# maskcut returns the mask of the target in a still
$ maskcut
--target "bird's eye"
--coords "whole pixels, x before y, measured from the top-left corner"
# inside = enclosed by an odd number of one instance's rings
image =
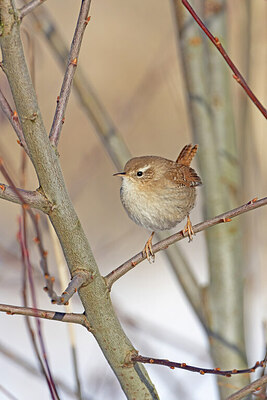
[[[137,174],[138,177],[140,177],[144,174],[143,173],[142,171],[138,171]]]

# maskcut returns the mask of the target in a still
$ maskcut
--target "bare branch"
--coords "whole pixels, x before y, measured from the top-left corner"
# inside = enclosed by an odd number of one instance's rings
[[[62,85],[60,95],[57,101],[57,106],[53,122],[49,136],[50,140],[53,145],[57,146],[59,139],[64,119],[65,112],[69,98],[73,80],[74,75],[77,65],[77,61],[81,46],[83,35],[86,27],[90,19],[88,16],[91,0],[82,1],[80,12],[69,55],[67,66]]]
[[[0,392],[1,392],[10,400],[18,400],[17,397],[13,396],[14,395],[10,392],[4,387],[0,384]]]
[[[252,373],[259,368],[264,368],[266,364],[266,360],[265,359],[261,361],[257,361],[253,367],[245,369],[220,370],[220,368],[210,369],[197,367],[189,365],[185,363],[174,362],[165,359],[161,359],[146,357],[139,355],[135,355],[131,357],[131,361],[151,364],[158,365],[166,366],[172,369],[177,368],[190,371],[199,373],[202,375],[208,374],[219,375],[227,377],[231,377],[232,375]]]
[[[19,204],[27,204],[31,207],[35,208],[47,213],[51,210],[51,206],[47,200],[40,192],[36,191],[29,191],[17,188],[15,192],[13,187],[0,183],[0,198]],[[19,197],[18,194],[16,194],[19,193]],[[0,168],[1,170],[1,165]]]
[[[19,13],[20,19],[24,18],[27,14],[31,13],[34,9],[44,3],[45,0],[33,0],[19,9]]]
[[[35,288],[34,283],[33,274],[33,270],[32,265],[30,259],[30,255],[28,247],[27,232],[26,218],[27,216],[25,208],[22,208],[22,218],[19,218],[19,239],[21,250],[21,256],[24,269],[24,283],[26,283],[26,272],[28,276],[31,296],[34,309],[37,309],[37,301]],[[30,329],[31,338],[33,343],[36,354],[48,385],[52,400],[56,399],[59,400],[57,389],[53,378],[50,366],[48,359],[47,352],[44,340],[42,328],[40,319],[37,317],[35,321],[36,323],[37,332],[40,346],[40,352],[36,342],[34,331]]]
[[[20,143],[28,155],[28,148],[24,138],[23,132],[19,121],[17,112],[12,110],[8,102],[3,94],[1,90],[0,91],[0,105],[3,112],[9,120],[16,133]]]
[[[69,299],[77,292],[80,287],[88,283],[89,283],[92,278],[88,271],[84,270],[80,271],[76,271],[75,274],[65,290],[60,297],[52,301],[52,303],[56,303],[59,305],[68,305]]]
[[[266,205],[267,203],[267,197],[258,200],[254,199],[247,203],[239,207],[229,211],[210,219],[200,223],[193,226],[194,233],[197,233],[220,223],[230,222],[232,218],[244,213]],[[136,255],[108,274],[105,278],[108,288],[111,289],[112,285],[120,278],[142,261],[146,259],[142,252]],[[182,231],[181,231],[159,242],[152,246],[153,253],[157,253],[157,252],[165,249],[172,244],[181,240],[188,236],[188,232],[184,235]]]
[[[27,361],[24,356],[20,356],[16,350],[12,348],[12,349],[7,347],[7,345],[0,342],[0,351],[1,357],[5,357],[14,364],[26,372],[34,376],[40,377],[40,371],[34,362],[35,361]],[[70,396],[74,398],[76,393],[74,391],[68,384],[70,382],[66,382],[66,380],[61,380],[58,378],[56,378],[56,384],[60,387],[61,391],[63,391]]]
[[[232,61],[223,47],[219,39],[212,34],[195,12],[187,0],[182,0],[183,5],[184,5],[198,24],[205,33],[221,54],[227,63],[234,73],[233,78],[240,84],[252,101],[261,112],[266,119],[267,117],[267,111],[266,109],[257,98],[251,89],[250,89],[245,80],[235,65]],[[176,0],[179,1],[181,0]]]
[[[4,304],[0,304],[0,312],[5,312],[9,315],[21,315],[51,320],[63,322],[79,324],[85,326],[90,331],[89,323],[84,314],[68,313],[57,312],[46,310],[38,309],[27,307],[22,307]]]

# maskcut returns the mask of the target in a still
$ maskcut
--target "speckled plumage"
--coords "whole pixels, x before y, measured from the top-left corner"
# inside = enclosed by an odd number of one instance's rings
[[[183,149],[175,162],[167,159],[155,156],[151,156],[137,157],[130,160],[125,165],[124,172],[119,174],[122,178],[122,183],[120,193],[122,203],[130,218],[136,223],[150,230],[154,231],[170,229],[183,220],[190,212],[195,204],[196,192],[195,187],[201,184],[201,180],[190,164],[197,150],[197,146],[187,145]]]

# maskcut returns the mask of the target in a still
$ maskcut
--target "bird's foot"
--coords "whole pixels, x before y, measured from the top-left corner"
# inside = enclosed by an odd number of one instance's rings
[[[152,247],[152,241],[154,233],[153,231],[151,235],[149,238],[146,243],[144,248],[142,252],[144,257],[146,257],[149,263],[153,263],[155,260],[155,256]]]
[[[191,223],[191,221],[189,217],[189,214],[187,217],[187,222],[183,230],[182,231],[184,237],[188,232],[189,242],[193,240],[193,235],[195,235],[194,230],[193,232],[193,227]]]

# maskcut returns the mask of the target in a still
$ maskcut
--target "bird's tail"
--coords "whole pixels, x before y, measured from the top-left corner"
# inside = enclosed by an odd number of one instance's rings
[[[191,162],[195,155],[197,151],[198,146],[197,144],[193,146],[192,144],[188,144],[190,145],[186,145],[181,151],[176,161],[178,163],[186,166],[190,166]]]

